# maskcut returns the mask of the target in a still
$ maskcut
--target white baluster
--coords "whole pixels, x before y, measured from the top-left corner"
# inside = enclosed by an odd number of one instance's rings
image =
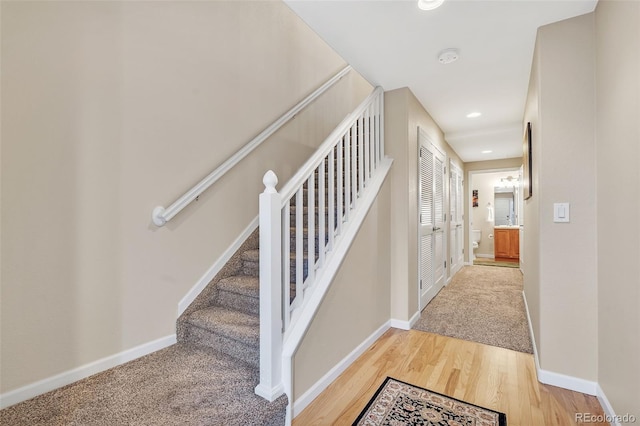
[[[351,210],[355,208],[357,199],[358,189],[357,185],[358,183],[358,164],[357,160],[358,134],[358,125],[357,127],[358,120],[356,120],[356,124],[353,125],[351,129],[351,189],[350,202],[348,205],[348,209]]]
[[[282,264],[281,223],[281,197],[275,188],[278,180],[274,172],[270,170],[264,175],[263,182],[266,188],[259,198],[260,270],[260,381],[255,390],[257,394],[271,401],[275,400],[282,392],[281,362],[282,346],[282,289],[281,268]]]
[[[294,308],[301,305],[304,296],[303,289],[303,271],[304,261],[303,254],[304,233],[303,224],[304,205],[303,198],[303,187],[300,187],[296,193],[296,213],[295,236],[295,245],[296,249],[295,256],[296,271],[295,280],[296,296],[294,300]]]
[[[365,163],[364,172],[364,186],[367,186],[368,181],[370,177],[371,171],[371,149],[370,126],[370,122],[371,116],[370,111],[371,107],[369,107],[365,110],[364,117],[364,165]]]
[[[341,138],[338,143],[337,148],[337,186],[336,188],[338,196],[337,198],[336,217],[337,222],[336,231],[336,235],[340,235],[342,227],[343,217],[343,211],[345,191],[344,174],[343,164],[344,142],[343,138]]]
[[[344,146],[345,147],[344,152],[345,159],[344,162],[344,167],[345,171],[344,176],[344,217],[342,220],[343,223],[348,221],[350,212],[351,198],[351,186],[352,178],[351,180],[352,171],[351,152],[352,154],[351,143],[351,134],[349,130],[345,135]]]
[[[326,172],[326,158],[324,158],[320,164],[318,171],[318,243],[319,247],[318,262],[318,268],[323,267],[325,255],[326,225],[326,203],[325,194],[326,188],[325,184],[327,179]]]
[[[283,245],[282,252],[282,263],[283,303],[283,311],[284,331],[289,326],[291,314],[291,286],[290,265],[291,255],[290,257],[291,219],[291,201],[287,199],[282,214],[282,228],[281,232]]]
[[[307,193],[308,202],[307,225],[307,263],[308,271],[307,280],[309,283],[313,283],[315,279],[315,214],[316,216],[315,201],[316,190],[315,183],[315,169],[309,177],[307,183],[308,192]]]
[[[358,120],[359,125],[358,128],[358,142],[357,146],[358,156],[357,158],[358,162],[358,198],[363,191],[365,171],[364,160],[364,138],[365,134],[364,123],[364,113]],[[355,208],[355,202],[354,205]]]
[[[336,196],[340,193],[336,191],[335,181],[336,159],[337,152],[335,148],[332,148],[329,155],[329,162],[328,166],[329,170],[329,176],[328,185],[329,189],[328,212],[328,236],[327,251],[333,250],[336,223],[335,221],[339,214],[337,213],[339,209],[336,205]]]
[[[385,154],[384,143],[384,93],[381,91],[378,97],[379,109],[380,110],[379,115],[379,156],[380,162],[384,158]]]

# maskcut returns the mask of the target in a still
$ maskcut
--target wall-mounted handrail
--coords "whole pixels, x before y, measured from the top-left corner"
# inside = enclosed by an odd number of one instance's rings
[[[159,227],[164,225],[199,196],[221,177],[285,124],[293,118],[303,109],[330,88],[349,72],[352,68],[348,65],[333,77],[296,105],[284,114],[277,120],[249,142],[217,168],[179,198],[167,208],[160,206],[155,207],[152,213],[152,220],[155,225]]]

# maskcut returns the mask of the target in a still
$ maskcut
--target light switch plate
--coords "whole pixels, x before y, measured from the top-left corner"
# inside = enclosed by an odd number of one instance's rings
[[[570,203],[554,203],[554,222],[559,223],[565,223],[570,222]]]

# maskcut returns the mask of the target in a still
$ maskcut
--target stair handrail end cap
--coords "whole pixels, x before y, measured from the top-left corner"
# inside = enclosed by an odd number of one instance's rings
[[[163,216],[165,212],[165,208],[161,206],[156,206],[158,207],[155,207],[152,213],[152,220],[155,225],[159,227],[163,226],[167,223],[167,219]]]

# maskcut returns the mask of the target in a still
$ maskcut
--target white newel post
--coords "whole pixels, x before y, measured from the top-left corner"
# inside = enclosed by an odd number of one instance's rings
[[[278,181],[277,177],[273,171],[269,170],[264,176],[263,181],[266,190],[259,196],[260,277],[260,382],[255,389],[255,393],[270,401],[274,400],[284,392],[281,373],[282,355],[282,275],[281,267],[282,263],[281,196],[275,188]]]

